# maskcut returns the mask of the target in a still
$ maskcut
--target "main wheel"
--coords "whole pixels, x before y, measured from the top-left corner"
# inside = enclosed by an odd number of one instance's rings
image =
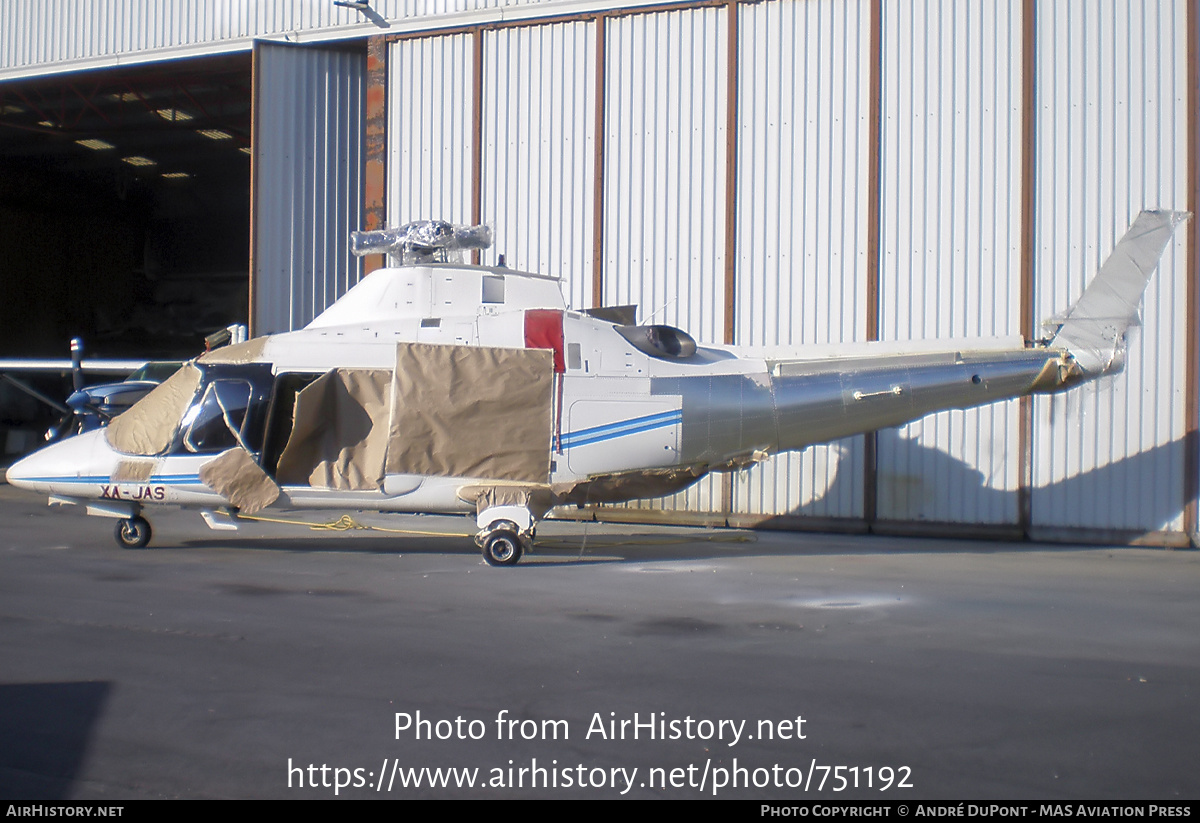
[[[520,560],[523,550],[519,536],[514,532],[507,530],[498,530],[488,535],[483,543],[482,552],[485,561],[491,566],[509,566],[514,565]]]
[[[150,524],[145,518],[138,516],[132,518],[119,520],[114,531],[114,535],[119,546],[129,549],[138,548],[144,548],[150,541],[152,532]]]

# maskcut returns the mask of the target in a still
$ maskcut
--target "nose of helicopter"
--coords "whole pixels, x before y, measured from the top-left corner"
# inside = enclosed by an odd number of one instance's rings
[[[76,484],[101,478],[107,481],[108,468],[97,465],[96,454],[99,445],[106,453],[110,451],[102,440],[104,433],[102,429],[75,436],[43,448],[14,463],[6,472],[7,482],[15,487],[50,494],[60,491],[63,484]]]

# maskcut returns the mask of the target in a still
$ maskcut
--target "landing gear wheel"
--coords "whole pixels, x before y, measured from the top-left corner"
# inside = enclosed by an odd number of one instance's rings
[[[128,549],[144,548],[150,541],[152,532],[150,524],[145,518],[138,516],[133,518],[119,520],[115,526],[114,535],[119,546]]]
[[[494,566],[508,566],[515,565],[520,560],[523,550],[521,540],[515,532],[507,530],[497,530],[487,535],[483,542],[482,551],[483,557],[488,564]]]

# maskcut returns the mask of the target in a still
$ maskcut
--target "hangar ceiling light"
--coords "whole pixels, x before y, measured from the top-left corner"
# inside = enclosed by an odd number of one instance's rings
[[[0,179],[5,176],[10,164],[36,174],[59,175],[71,185],[87,186],[104,195],[114,191],[124,203],[154,202],[158,214],[223,214],[246,208],[249,158],[231,150],[251,145],[252,57],[247,53],[124,66],[0,83]],[[162,172],[189,174],[188,178],[163,178]]]

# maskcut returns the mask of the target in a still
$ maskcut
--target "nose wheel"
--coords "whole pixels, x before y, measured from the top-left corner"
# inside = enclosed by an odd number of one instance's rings
[[[122,519],[117,522],[114,532],[115,539],[120,547],[128,549],[138,549],[143,548],[149,544],[152,533],[150,523],[140,515],[132,518]]]

